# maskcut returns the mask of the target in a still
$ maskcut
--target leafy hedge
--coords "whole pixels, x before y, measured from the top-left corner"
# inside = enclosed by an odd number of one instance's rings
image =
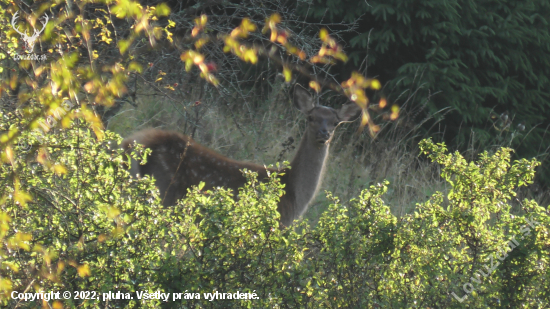
[[[357,198],[345,204],[328,194],[333,203],[320,219],[316,228],[300,221],[290,229],[278,230],[276,203],[283,190],[274,174],[270,183],[257,183],[251,173],[249,184],[239,192],[239,201],[235,202],[231,192],[221,189],[210,193],[195,189],[175,207],[162,209],[151,181],[130,179],[124,163],[143,156],[143,152],[126,155],[105,142],[121,140],[114,133],[105,132],[106,141],[98,142],[92,130],[75,122],[71,128],[50,133],[42,137],[44,146],[26,152],[25,142],[15,145],[2,153],[0,197],[2,243],[0,275],[2,304],[14,307],[19,301],[10,298],[11,291],[69,291],[122,292],[132,296],[133,300],[109,300],[109,307],[254,308],[322,308],[329,307],[362,308],[395,307],[482,308],[502,306],[543,307],[550,302],[550,217],[547,210],[528,200],[520,202],[521,210],[512,214],[510,203],[515,195],[514,189],[531,182],[538,162],[525,160],[510,162],[510,149],[503,149],[492,155],[485,153],[475,162],[467,162],[459,153],[447,154],[444,145],[425,140],[420,145],[423,153],[441,166],[441,174],[452,188],[447,195],[438,192],[417,207],[415,213],[397,219],[383,200],[387,182],[364,190]],[[107,304],[101,297],[98,301],[66,300],[49,303],[54,307],[106,308]],[[256,299],[216,300],[205,299],[205,293],[243,294]],[[138,301],[136,292],[170,293],[169,301],[154,300]],[[24,132],[21,138],[35,145],[36,137]],[[37,302],[19,302],[21,308],[35,307]],[[183,299],[173,301],[174,292]]]

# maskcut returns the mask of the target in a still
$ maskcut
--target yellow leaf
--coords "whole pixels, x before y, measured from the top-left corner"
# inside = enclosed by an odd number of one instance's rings
[[[207,74],[206,78],[208,82],[209,82],[215,86],[217,87],[219,83],[219,82],[215,76],[211,74]]]
[[[270,38],[271,41],[275,42],[277,38],[277,33],[276,29],[272,29],[271,35]]]
[[[160,3],[160,4],[156,6],[155,14],[160,17],[163,16],[168,16],[170,13],[170,8],[164,3]]]
[[[111,231],[112,236],[115,238],[116,238],[123,235],[124,233],[124,229],[122,227],[118,226],[118,227],[113,228]]]
[[[107,212],[107,214],[108,218],[113,219],[117,217],[121,212],[118,208],[114,207],[108,207]]]
[[[6,278],[0,278],[0,292],[5,292],[10,293],[12,290],[12,284],[11,280],[10,280]]]
[[[326,28],[322,28],[320,31],[319,36],[320,38],[323,42],[327,40],[328,36],[328,32]]]
[[[286,67],[283,67],[283,75],[285,79],[285,83],[286,81],[287,83],[291,81],[292,75],[291,70]]]
[[[316,91],[318,93],[320,92],[321,88],[319,84],[315,81],[310,81],[309,86],[310,87]]]
[[[59,261],[57,266],[57,270],[56,271],[58,275],[64,270],[65,264],[64,262],[60,261]]]
[[[13,164],[14,162],[14,156],[12,148],[8,145],[7,145],[5,150],[6,156],[9,161],[9,162]]]
[[[381,98],[379,102],[379,106],[380,108],[384,108],[387,104],[387,102],[385,98]]]
[[[207,22],[207,15],[203,14],[200,17],[200,24],[201,26],[205,26]]]
[[[381,88],[381,84],[377,79],[373,79],[370,84],[371,89],[375,90],[379,90]]]
[[[398,118],[399,114],[399,107],[397,105],[393,105],[391,108],[390,120],[396,120]]]
[[[198,36],[196,35],[199,33],[200,29],[198,27],[194,27],[192,30],[192,37]]]
[[[319,53],[319,56],[323,57],[327,52],[327,48],[324,46],[322,46],[321,49],[320,48],[318,55]]]
[[[13,272],[18,272],[19,270],[19,265],[16,264],[12,262],[4,262],[3,264],[10,268]]]
[[[56,300],[56,301],[53,302],[52,308],[55,309],[63,309],[63,306],[61,302]]]
[[[142,72],[142,66],[137,62],[133,61],[129,63],[128,70],[133,71],[140,73]]]
[[[250,49],[246,51],[244,55],[244,60],[249,62],[253,64],[255,64],[257,61],[257,57],[256,52],[252,49]]]
[[[43,66],[38,67],[35,71],[35,76],[40,76],[44,70],[46,68]]]
[[[317,56],[313,56],[310,61],[313,63],[325,63],[327,62],[325,58],[321,57],[316,55]]]
[[[54,173],[57,175],[67,174],[67,170],[64,166],[60,164],[57,164],[53,166]]]
[[[129,48],[130,44],[129,40],[121,40],[119,41],[118,42],[118,46],[121,54],[124,54],[127,50]]]
[[[193,62],[197,65],[203,62],[204,60],[204,56],[201,54],[196,53],[193,58]]]
[[[94,112],[94,111],[87,108],[86,104],[82,104],[80,115],[89,123],[91,128],[94,132],[95,133],[97,138],[101,141],[103,138],[104,134],[102,129],[103,125],[100,119]]]
[[[104,136],[104,131],[103,133],[102,127],[96,125],[92,125],[91,127],[94,132],[95,133],[98,140],[98,141],[102,141]]]
[[[27,205],[27,202],[32,201],[32,196],[27,193],[23,191],[16,191],[14,194],[14,198],[15,202],[24,207]]]
[[[268,21],[269,22],[275,23],[279,23],[281,20],[281,18],[279,14],[277,13],[275,13],[271,15]]]
[[[30,248],[30,247],[28,243],[32,239],[32,235],[18,232],[14,236],[9,239],[8,243],[8,247],[11,248],[19,248],[29,252]]]
[[[63,120],[62,118],[61,122],[63,128],[68,128],[72,124],[72,120],[70,116],[70,114],[67,116],[63,117]]]
[[[186,61],[185,59],[185,69],[187,72],[191,70],[192,66],[193,63],[191,59],[187,59]]]
[[[81,277],[86,277],[91,275],[91,272],[88,265],[86,264],[84,264],[78,267],[77,268],[78,275]]]
[[[165,30],[165,31],[167,35],[167,39],[172,43],[173,43],[173,34],[167,30]]]
[[[334,58],[338,59],[344,62],[347,62],[348,58],[346,54],[342,52],[339,52],[334,55]]]
[[[254,32],[252,31],[256,31],[256,26],[250,19],[246,18],[244,18],[241,23],[243,28],[247,31]]]
[[[46,149],[47,148],[41,147],[38,152],[37,157],[37,161],[42,164],[46,166],[49,164],[48,155],[48,153]]]
[[[199,49],[207,43],[209,41],[205,38],[202,38],[198,40],[194,43],[196,49]]]
[[[3,212],[0,212],[0,226],[2,227],[1,231],[5,231],[4,226],[5,225],[7,225],[10,221],[11,223],[11,217],[7,214]]]
[[[362,115],[361,126],[364,127],[369,121],[368,113],[363,113]]]
[[[12,138],[18,133],[18,129],[15,128],[11,128],[7,134],[4,134],[0,136],[0,143],[5,143]]]

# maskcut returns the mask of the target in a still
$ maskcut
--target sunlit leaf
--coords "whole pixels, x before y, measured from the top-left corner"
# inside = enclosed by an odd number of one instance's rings
[[[399,116],[399,107],[397,105],[393,105],[391,108],[391,112],[390,117],[391,120],[396,120]]]
[[[63,309],[63,305],[62,302],[61,302],[57,300],[55,300],[54,302],[53,300],[52,308],[55,309]]]
[[[89,267],[88,264],[84,264],[77,267],[78,276],[79,275],[81,277],[87,277],[91,275],[91,272]]]
[[[128,70],[133,71],[140,73],[143,71],[142,67],[138,62],[132,61],[131,61],[128,66]]]
[[[381,108],[385,108],[385,107],[387,104],[387,102],[385,98],[381,98],[379,102],[379,107]]]
[[[364,126],[368,124],[369,120],[368,113],[362,113],[361,126]]]
[[[291,81],[292,77],[292,73],[291,70],[286,67],[283,67],[283,74],[284,78],[287,83]]]
[[[379,90],[381,88],[381,84],[380,83],[377,79],[374,79],[372,80],[370,85],[371,89],[375,90]]]
[[[309,86],[309,87],[313,89],[318,93],[320,92],[321,88],[319,84],[315,81],[310,81]]]
[[[118,42],[118,46],[121,54],[123,54],[127,51],[130,46],[130,41],[128,40],[119,40]]]
[[[66,167],[60,164],[57,164],[53,166],[53,171],[54,169],[55,174],[60,175],[68,173]]]
[[[322,28],[319,33],[319,36],[320,38],[323,42],[327,40],[328,36],[328,30],[326,28]]]
[[[167,16],[170,14],[170,8],[167,4],[163,3],[161,3],[156,6],[155,14],[160,17]]]

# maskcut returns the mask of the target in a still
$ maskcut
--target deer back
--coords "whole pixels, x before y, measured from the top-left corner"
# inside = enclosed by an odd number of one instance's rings
[[[138,165],[133,162],[131,170],[134,175],[152,175],[156,180],[156,185],[159,189],[162,202],[164,206],[175,205],[177,200],[186,195],[188,189],[194,185],[198,185],[201,181],[205,183],[204,191],[219,187],[231,188],[235,193],[247,182],[241,170],[246,169],[257,172],[260,180],[267,177],[266,167],[256,164],[233,160],[222,155],[197,143],[192,138],[176,132],[151,129],[139,132],[124,140],[122,146],[125,150],[129,149],[134,141],[153,150],[145,165]]]

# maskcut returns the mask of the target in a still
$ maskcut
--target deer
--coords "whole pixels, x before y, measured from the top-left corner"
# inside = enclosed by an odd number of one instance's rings
[[[322,181],[329,152],[329,148],[336,128],[339,124],[355,120],[362,110],[356,103],[349,103],[336,110],[330,107],[319,105],[305,88],[297,84],[294,88],[293,99],[294,106],[307,117],[307,126],[295,155],[288,168],[281,171],[267,168],[258,164],[233,160],[199,144],[190,137],[176,132],[153,129],[148,129],[138,132],[124,140],[121,145],[127,152],[135,142],[149,148],[153,151],[144,166],[132,161],[130,172],[135,178],[144,175],[153,176],[162,198],[162,206],[174,206],[177,200],[185,196],[189,188],[204,182],[203,190],[210,190],[217,187],[225,187],[237,192],[247,181],[241,170],[245,169],[256,172],[260,182],[268,178],[268,172],[278,171],[280,181],[284,186],[285,193],[280,198],[277,209],[282,226],[287,227],[304,214],[318,191]]]

